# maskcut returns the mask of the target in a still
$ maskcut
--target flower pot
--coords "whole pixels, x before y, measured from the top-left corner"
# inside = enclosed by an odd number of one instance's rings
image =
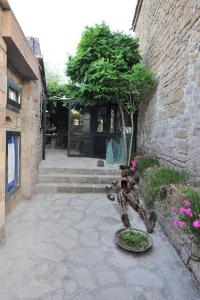
[[[142,253],[146,251],[152,247],[153,243],[152,239],[149,234],[141,230],[135,229],[133,227],[132,232],[135,233],[139,233],[144,236],[145,236],[147,240],[147,244],[144,248],[144,246],[139,247],[138,245],[133,246],[127,245],[124,242],[122,238],[123,234],[131,230],[128,228],[124,228],[119,230],[118,230],[115,235],[115,241],[118,246],[127,251],[134,253]]]

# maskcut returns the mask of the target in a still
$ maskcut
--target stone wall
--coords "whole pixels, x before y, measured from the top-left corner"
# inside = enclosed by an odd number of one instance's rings
[[[6,66],[6,46],[1,36],[1,21],[2,11],[0,6],[0,241],[3,240],[5,232],[4,230],[5,216],[5,127],[4,129],[5,121],[5,106],[6,100],[5,102],[7,90],[7,86],[6,81],[7,83]]]
[[[21,120],[22,124],[21,139],[21,148],[22,158],[21,156],[22,164],[21,174],[22,186],[22,194],[26,199],[30,199],[34,191],[34,187],[37,181],[38,168],[42,157],[41,153],[42,149],[42,141],[41,120],[40,108],[41,100],[42,88],[40,79],[37,81],[24,81],[22,89],[22,107],[21,112],[22,116]]]
[[[42,71],[38,60],[32,52],[20,27],[14,18],[14,23],[13,31],[17,33],[17,41],[18,45],[13,46],[14,40],[10,37],[4,35],[6,21],[5,16],[9,16],[11,22],[10,16],[13,16],[12,12],[4,11],[0,5],[0,242],[4,239],[5,233],[5,216],[15,207],[17,203],[23,199],[31,199],[34,192],[35,185],[37,181],[38,170],[39,164],[42,158],[42,141],[41,118],[41,103],[44,92],[44,88],[43,84],[44,80],[44,69]],[[18,188],[8,195],[6,195],[6,131],[20,132],[21,136],[20,167],[20,184]],[[7,82],[8,78],[12,79],[17,85],[21,87],[21,107],[16,107],[11,104],[7,105]],[[19,56],[23,65],[17,63]]]
[[[183,170],[189,174],[192,180],[200,182],[200,73],[200,4],[199,0],[181,0],[177,1],[169,0],[164,1],[154,0],[143,0],[138,19],[134,25],[134,29],[139,37],[141,50],[144,62],[149,68],[155,72],[158,80],[158,84],[152,96],[146,100],[139,113],[138,134],[138,146],[140,150],[144,150],[161,158],[163,163]]]

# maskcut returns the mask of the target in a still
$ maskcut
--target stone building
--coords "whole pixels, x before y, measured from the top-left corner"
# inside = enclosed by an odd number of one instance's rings
[[[4,227],[6,214],[14,207],[16,203],[22,199],[30,199],[34,191],[34,186],[37,180],[37,170],[42,155],[42,142],[41,113],[42,97],[45,92],[45,85],[44,66],[37,39],[30,38],[28,42],[15,17],[7,1],[5,0],[0,0],[0,240],[2,240],[5,234]]]
[[[190,175],[193,181],[200,181],[200,43],[200,0],[167,0],[163,1],[157,0],[138,0],[132,27],[139,39],[143,60],[151,70],[155,72],[158,80],[158,84],[150,99],[146,99],[145,103],[140,110],[138,124],[138,148],[157,155],[166,164],[183,170]]]

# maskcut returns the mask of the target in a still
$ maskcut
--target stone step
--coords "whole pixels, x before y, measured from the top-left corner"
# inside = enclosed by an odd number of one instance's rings
[[[36,192],[39,193],[104,193],[106,185],[104,184],[93,184],[69,183],[56,183],[50,182],[52,183],[38,183],[36,186]]]
[[[91,169],[65,168],[39,168],[39,174],[71,174],[78,174],[103,175],[113,175],[118,177],[120,174],[121,173],[119,169],[117,167],[115,168],[99,168]]]
[[[118,177],[117,176],[111,175],[104,175],[84,174],[62,174],[58,173],[60,174],[40,174],[38,178],[38,182],[41,183],[45,182],[64,183],[84,183],[103,184],[111,184],[113,180],[114,180]]]

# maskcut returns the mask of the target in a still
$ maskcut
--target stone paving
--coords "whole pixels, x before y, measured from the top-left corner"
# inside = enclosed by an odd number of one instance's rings
[[[75,156],[77,157],[69,157],[67,154],[67,149],[48,149],[47,147],[46,152],[46,159],[41,161],[40,168],[49,168],[47,169],[56,168],[66,168],[71,169],[69,168],[78,169],[87,169],[85,170],[92,169],[100,169],[104,170],[106,169],[111,170],[115,169],[119,170],[119,166],[117,165],[111,165],[107,164],[105,160],[104,161],[105,166],[102,168],[97,166],[97,158],[82,157]]]
[[[42,300],[128,300],[200,300],[200,292],[190,272],[184,265],[175,251],[157,224],[153,237],[154,245],[152,250],[144,255],[135,255],[124,252],[115,246],[114,239],[115,231],[122,226],[120,220],[117,203],[108,201],[104,194],[38,194],[30,201],[21,202],[7,218],[6,226],[7,236],[6,244],[0,250],[0,300],[29,300],[33,299]],[[144,229],[144,225],[136,213],[130,209],[132,222],[137,228]]]

